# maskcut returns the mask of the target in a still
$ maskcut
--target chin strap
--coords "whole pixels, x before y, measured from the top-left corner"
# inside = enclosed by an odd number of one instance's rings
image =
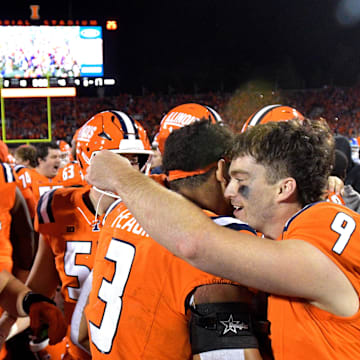
[[[104,195],[106,195],[112,197],[116,199],[120,199],[122,198],[118,195],[109,191],[107,191],[101,190],[94,186],[92,187],[98,192]]]
[[[95,217],[94,222],[98,221],[97,220],[98,212],[100,204],[100,203],[102,199],[105,194],[105,192],[101,192],[101,195],[97,203],[95,214]],[[99,190],[95,188],[97,191]]]

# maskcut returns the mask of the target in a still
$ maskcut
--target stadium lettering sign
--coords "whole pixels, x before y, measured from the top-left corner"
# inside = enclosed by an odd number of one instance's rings
[[[0,20],[0,25],[7,26],[23,26],[38,25],[59,26],[75,26],[73,25],[82,26],[94,26],[98,25],[98,21],[96,20],[43,20],[41,24],[32,22],[28,20],[17,19],[6,19],[4,20]]]

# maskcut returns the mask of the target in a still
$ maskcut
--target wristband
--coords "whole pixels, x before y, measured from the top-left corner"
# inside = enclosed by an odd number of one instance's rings
[[[29,314],[30,307],[33,303],[42,302],[47,302],[51,304],[56,305],[56,304],[54,301],[47,297],[41,294],[32,292],[30,291],[25,295],[23,299],[22,304],[23,309],[26,314]]]

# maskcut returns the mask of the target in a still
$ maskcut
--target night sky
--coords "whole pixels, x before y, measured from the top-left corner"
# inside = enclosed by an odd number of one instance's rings
[[[252,0],[219,0],[113,1],[101,0],[96,7],[87,1],[66,1],[59,2],[25,2],[22,8],[17,0],[12,8],[8,5],[2,7],[0,18],[26,19],[30,16],[29,4],[40,4],[41,19],[95,19],[100,20],[114,18],[119,21],[119,28],[116,32],[104,34],[105,47],[104,51],[105,75],[115,75],[122,91],[141,92],[144,87],[151,91],[182,91],[186,92],[217,90],[232,91],[242,84],[252,79],[264,79],[277,86],[284,88],[302,88],[321,87],[328,84],[343,86],[352,86],[359,80],[360,60],[360,24],[353,19],[353,24],[341,25],[338,20],[337,11],[342,1],[356,4],[356,0],[282,0],[278,1]]]

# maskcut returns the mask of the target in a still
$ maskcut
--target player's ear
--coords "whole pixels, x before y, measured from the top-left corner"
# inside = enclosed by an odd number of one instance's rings
[[[220,159],[218,162],[216,172],[216,179],[226,187],[229,181],[228,170],[228,166],[224,159]]]
[[[289,177],[283,179],[278,182],[278,189],[277,193],[278,199],[279,202],[288,200],[290,198],[295,196],[297,187],[296,181],[293,177]]]

